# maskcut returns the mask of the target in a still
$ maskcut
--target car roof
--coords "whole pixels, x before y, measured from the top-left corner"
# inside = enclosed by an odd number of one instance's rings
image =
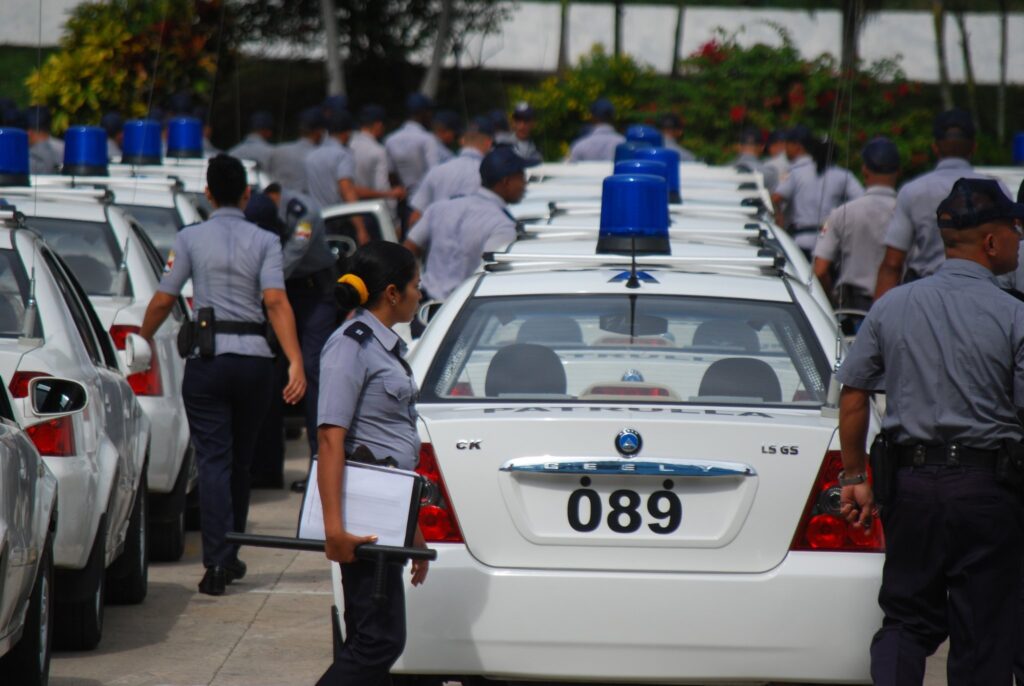
[[[64,196],[59,193],[52,194],[41,191],[37,194],[33,194],[31,189],[21,195],[5,194],[5,189],[0,189],[0,197],[16,207],[18,211],[29,217],[48,217],[74,220],[103,222],[107,221],[104,202],[97,196],[90,197],[86,195],[76,197]]]

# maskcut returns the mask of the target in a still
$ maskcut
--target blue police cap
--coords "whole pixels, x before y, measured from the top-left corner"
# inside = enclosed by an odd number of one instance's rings
[[[348,108],[348,98],[344,95],[333,95],[326,97],[322,104],[322,108],[327,112],[331,112],[346,111]]]
[[[504,109],[493,109],[487,113],[486,117],[489,121],[492,128],[492,132],[507,131],[509,130],[508,117]]]
[[[302,131],[309,132],[326,127],[325,126],[324,118],[320,107],[311,107],[303,110],[299,115],[299,126]]]
[[[342,133],[350,131],[354,128],[353,120],[350,114],[344,110],[332,111],[328,117],[326,123],[328,131],[333,134]]]
[[[360,125],[364,126],[378,122],[384,122],[386,119],[386,112],[384,108],[375,104],[369,104],[360,109],[359,118]]]
[[[25,116],[27,121],[28,127],[34,130],[45,131],[49,131],[51,123],[51,115],[49,110],[46,106],[40,105],[26,107]]]
[[[531,121],[535,119],[536,113],[533,107],[527,102],[523,101],[516,104],[512,114],[513,119],[525,121]]]
[[[898,149],[892,141],[884,137],[878,137],[869,141],[862,150],[862,159],[866,168],[875,173],[886,174],[898,172],[900,168],[900,157]]]
[[[590,113],[595,119],[610,120],[614,118],[615,114],[615,108],[609,99],[603,97],[594,101],[590,107]]]
[[[806,146],[813,140],[813,135],[810,129],[804,125],[798,124],[784,132],[784,139],[788,142],[793,142]]]
[[[510,146],[499,146],[487,154],[482,161],[480,167],[481,180],[484,187],[491,187],[510,175],[520,173],[527,168],[533,166],[538,163],[529,161],[517,155]]]
[[[108,137],[112,138],[121,133],[124,123],[124,117],[118,112],[112,111],[104,114],[100,121],[100,125],[106,132]]]
[[[250,117],[249,124],[250,131],[271,130],[274,128],[274,121],[273,116],[269,111],[261,110],[253,113]]]
[[[1024,204],[1014,201],[1007,197],[998,181],[988,178],[961,178],[954,185],[949,195],[939,205],[936,212],[939,227],[947,229],[966,229],[973,228],[992,221],[1004,219],[1024,219]]]
[[[461,119],[457,113],[451,110],[438,110],[433,117],[433,122],[453,131],[457,133],[462,131],[463,127]]]
[[[962,109],[955,108],[939,113],[936,117],[933,124],[933,132],[935,140],[942,140],[955,137],[973,139],[975,135],[975,130],[973,122],[969,113]]]
[[[495,126],[490,116],[476,116],[471,120],[467,130],[471,132],[473,131],[493,137],[495,133]]]
[[[434,103],[432,99],[422,93],[416,92],[408,95],[405,103],[406,109],[410,114],[414,114],[425,111],[430,110],[434,108]]]
[[[184,90],[175,93],[171,96],[168,102],[170,112],[174,115],[183,116],[190,116],[194,114],[193,107],[193,101],[191,92]]]

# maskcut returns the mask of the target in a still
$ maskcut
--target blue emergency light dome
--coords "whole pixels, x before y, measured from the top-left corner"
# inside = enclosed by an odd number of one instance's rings
[[[103,128],[91,126],[72,126],[65,133],[65,145],[62,172],[66,175],[104,176],[108,175],[107,135]]]
[[[159,121],[148,119],[126,121],[123,128],[122,162],[128,164],[152,164],[159,165],[162,161],[161,127]]]
[[[603,181],[600,230],[597,249],[597,253],[619,253],[630,254],[635,251],[651,254],[668,254],[670,250],[668,233],[669,221],[666,183],[664,178],[655,174],[614,174]]]
[[[637,151],[653,147],[647,142],[627,141],[616,146],[614,159],[615,163],[634,159]]]
[[[665,179],[668,186],[669,201],[673,203],[681,202],[679,173],[680,157],[677,151],[661,147],[654,147],[638,150],[635,154],[635,159],[644,160],[655,160],[664,164],[667,172]]]
[[[30,186],[29,175],[29,149],[27,132],[21,129],[6,127],[0,127],[0,185],[7,186]]]
[[[653,126],[640,124],[635,124],[628,127],[626,131],[625,136],[627,142],[642,142],[647,143],[653,147],[659,147],[663,146],[664,142],[663,136],[659,130]]]
[[[198,118],[184,117],[179,117],[171,120],[168,124],[168,140],[167,153],[168,157],[185,158],[203,158],[203,138],[202,123]]]
[[[663,177],[667,182],[667,178],[668,172],[664,163],[660,161],[652,159],[633,159],[615,163],[614,172],[616,175],[623,174],[644,174]]]

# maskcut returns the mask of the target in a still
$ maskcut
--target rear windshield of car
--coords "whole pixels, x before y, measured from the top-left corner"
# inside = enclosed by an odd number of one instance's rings
[[[172,207],[156,207],[132,205],[117,205],[124,210],[134,216],[142,226],[152,242],[160,252],[164,260],[167,259],[175,241],[177,233],[182,225],[177,209]]]
[[[829,372],[826,357],[802,314],[793,304],[708,298],[664,296],[584,295],[580,296],[505,297],[480,298],[469,303],[455,321],[426,375],[421,401],[429,402],[501,401],[548,402],[561,399],[588,402],[601,402],[819,406],[824,402]]]
[[[108,223],[65,219],[32,217],[27,222],[28,226],[44,238],[48,245],[62,257],[89,296],[122,295],[114,293],[118,270],[122,257],[122,251],[116,241],[112,230]]]
[[[9,338],[18,338],[22,333],[26,306],[28,298],[29,284],[25,269],[16,251],[12,250],[0,250],[0,337]]]

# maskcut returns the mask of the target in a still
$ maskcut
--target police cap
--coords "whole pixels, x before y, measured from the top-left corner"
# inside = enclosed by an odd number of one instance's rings
[[[516,104],[512,114],[513,120],[530,121],[534,120],[536,116],[536,112],[529,103],[524,101]]]
[[[434,108],[434,103],[432,99],[422,93],[416,92],[408,95],[406,99],[406,109],[410,114],[414,114],[430,110]]]
[[[590,107],[590,114],[596,119],[607,121],[614,119],[615,113],[614,105],[606,98],[602,97],[594,101]]]
[[[481,162],[480,171],[482,184],[486,187],[492,187],[503,179],[516,173],[520,173],[525,169],[536,164],[519,156],[510,146],[499,146],[487,154]]]
[[[813,139],[813,134],[806,125],[798,124],[784,132],[784,141],[798,143],[806,147]]]
[[[112,111],[104,114],[100,121],[100,126],[106,131],[108,138],[112,138],[122,132],[124,123],[124,119],[120,112]]]
[[[933,126],[933,132],[935,140],[942,140],[951,138],[974,139],[975,131],[973,122],[969,113],[962,109],[956,108],[939,113],[936,117]]]
[[[474,132],[483,134],[490,137],[493,137],[495,133],[495,127],[492,119],[488,116],[477,116],[472,119],[467,128],[467,132]]]
[[[310,107],[302,111],[299,116],[299,126],[302,131],[309,132],[324,128],[325,124],[321,109],[318,107]]]
[[[898,149],[892,141],[883,137],[878,137],[869,141],[862,150],[862,159],[865,167],[870,171],[881,174],[888,174],[898,172],[900,168],[900,157]]]
[[[346,111],[348,108],[348,98],[344,95],[333,95],[326,97],[322,104],[322,109],[326,112],[331,112]]]
[[[331,134],[336,134],[350,131],[354,128],[352,116],[345,110],[331,111],[327,119],[326,125],[328,130]]]
[[[373,104],[367,104],[359,111],[359,121],[361,126],[365,126],[379,122],[384,122],[386,118],[386,112],[384,108],[379,105]]]
[[[269,111],[262,110],[252,113],[250,119],[250,131],[271,130],[274,128],[274,122],[272,114]]]
[[[668,113],[659,118],[659,129],[682,129],[682,122],[680,117],[673,113]]]
[[[489,121],[492,128],[492,132],[503,132],[509,130],[508,117],[504,109],[493,109],[487,113],[486,117]]]
[[[955,183],[951,192],[939,205],[937,211],[938,227],[945,229],[966,229],[973,228],[992,221],[1004,219],[1024,219],[1024,204],[1012,201],[1003,191],[999,183],[994,179],[962,178]]]
[[[462,131],[463,127],[461,119],[457,113],[451,110],[438,110],[433,117],[433,123],[438,124],[454,132],[459,133]]]
[[[26,108],[25,115],[28,127],[34,130],[45,131],[49,131],[51,123],[51,117],[49,109],[45,106],[41,105],[36,105]]]

